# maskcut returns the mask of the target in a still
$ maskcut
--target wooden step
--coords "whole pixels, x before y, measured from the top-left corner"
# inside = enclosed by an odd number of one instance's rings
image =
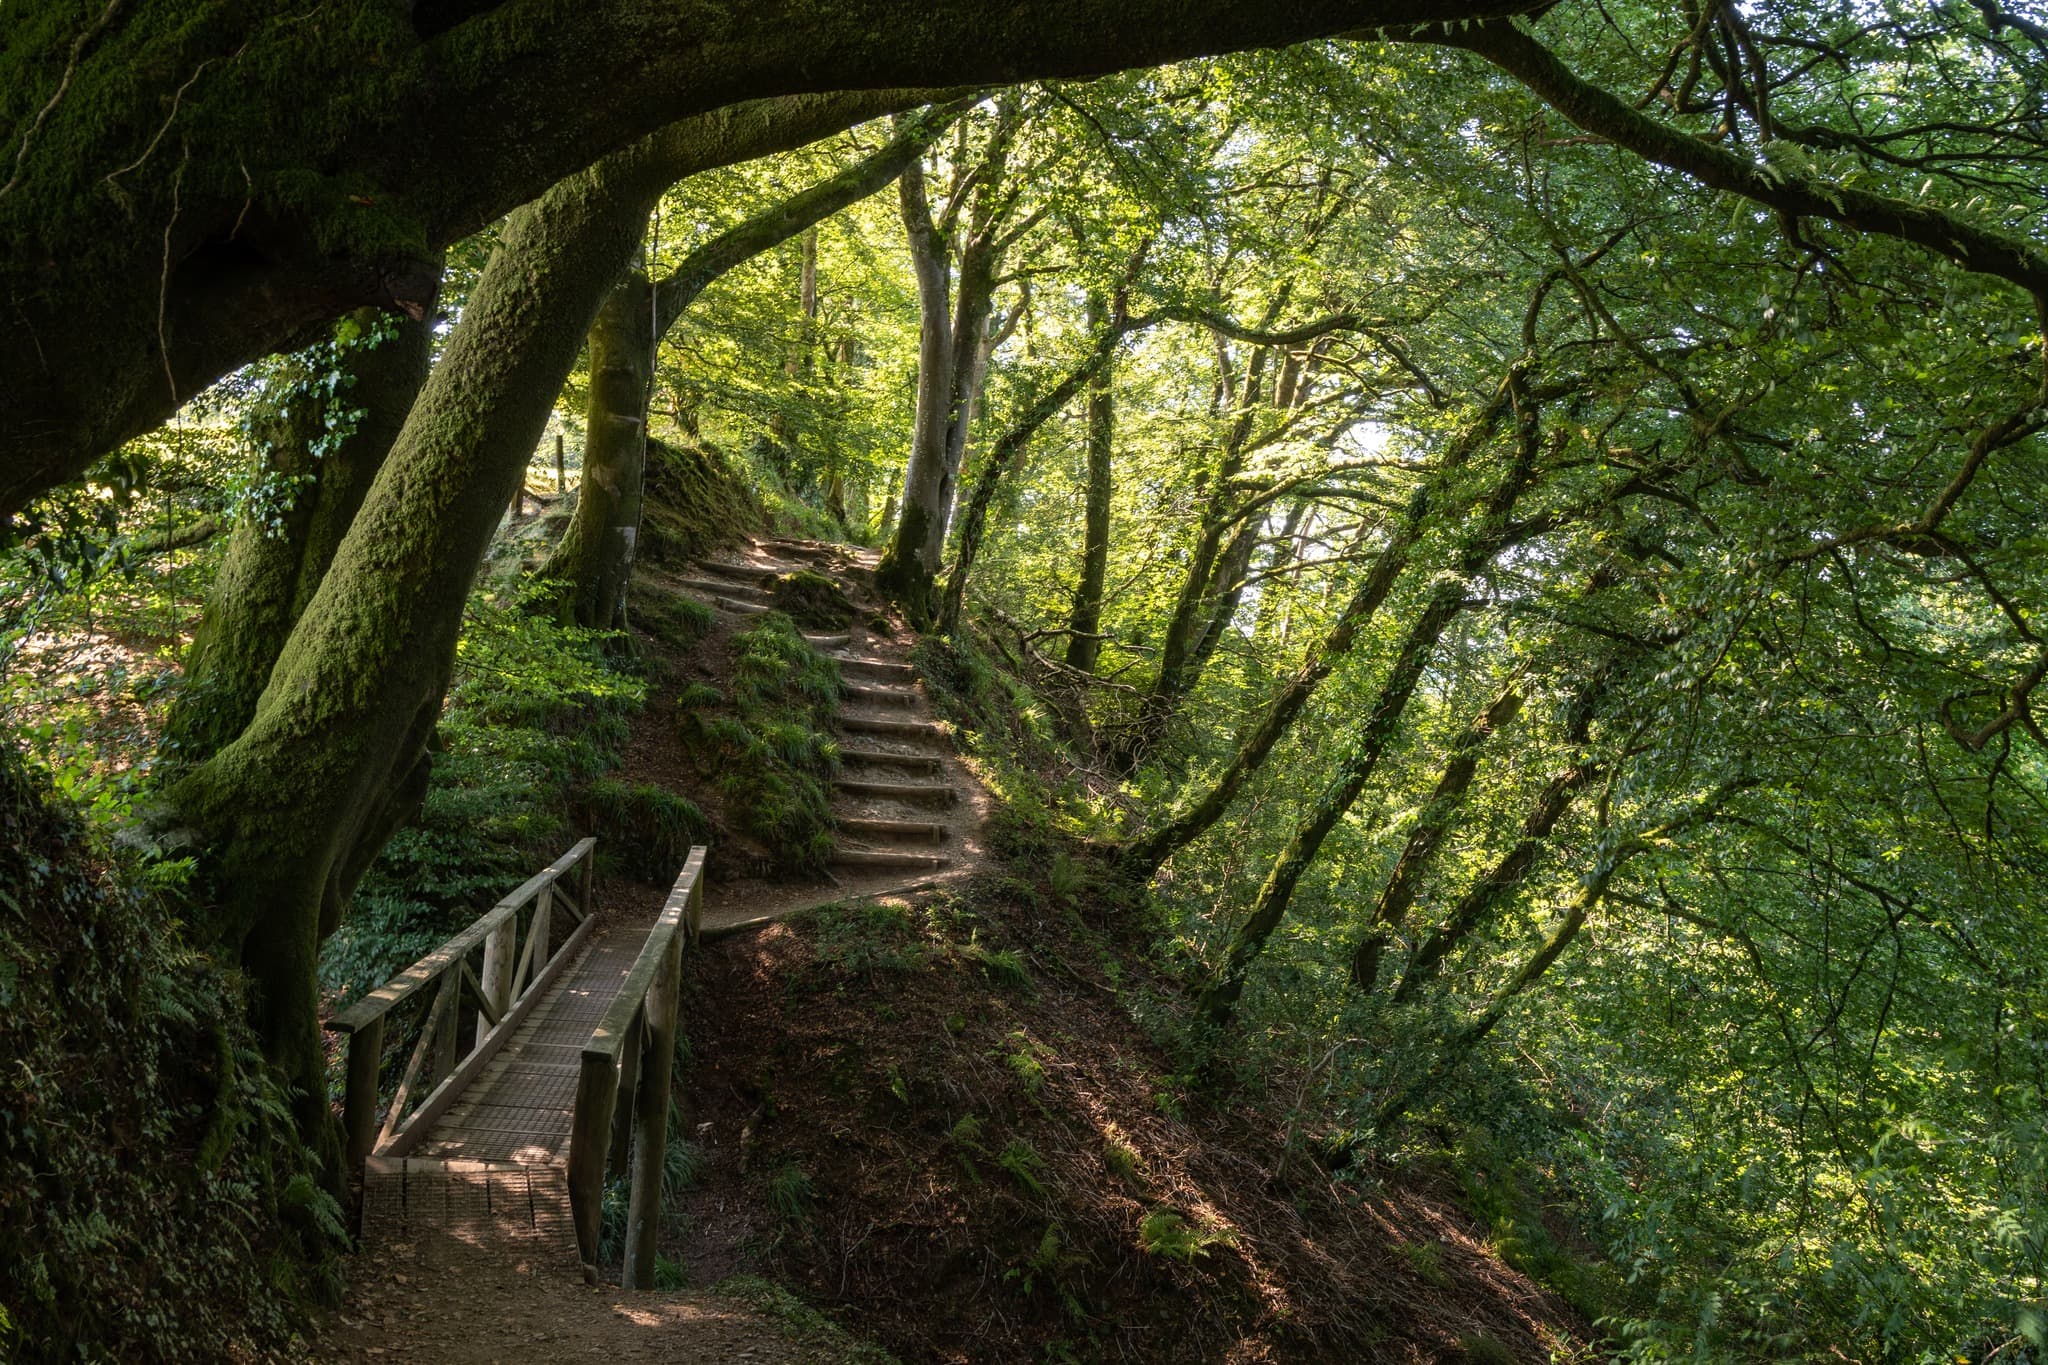
[[[715,596],[733,594],[749,598],[767,600],[770,595],[766,590],[744,584],[696,577],[684,577],[675,581],[684,588],[708,593]]]
[[[947,866],[951,860],[942,855],[914,853],[894,850],[861,850],[841,849],[835,851],[828,860],[831,866],[846,868],[901,869],[909,868],[934,869]]]
[[[849,794],[900,800],[908,802],[949,805],[957,802],[957,792],[950,786],[940,784],[895,782],[842,776],[835,778],[835,786]]]
[[[758,543],[767,552],[789,554],[811,559],[829,557],[840,548],[831,543],[775,539]]]
[[[855,732],[888,736],[901,739],[921,739],[945,742],[949,739],[948,733],[931,721],[874,718],[842,713],[836,717],[841,729]]]
[[[888,767],[937,775],[942,769],[942,760],[936,756],[903,754],[882,751],[842,748],[839,753],[842,761]]]
[[[940,843],[946,839],[947,831],[944,826],[931,822],[896,820],[862,817],[844,817],[837,820],[837,826],[842,833],[864,838]]]
[[[715,596],[712,604],[720,610],[739,615],[762,615],[773,609],[763,604],[744,602],[725,596]]]
[[[805,633],[803,638],[817,650],[826,651],[847,647],[850,643],[850,634],[817,634]]]
[[[780,571],[773,567],[707,559],[697,561],[698,567],[710,573],[729,578],[757,582],[767,582],[779,576]]]
[[[892,679],[910,682],[916,680],[917,674],[913,665],[888,661],[857,658],[847,658],[840,661],[841,670],[880,679]]]
[[[843,687],[843,693],[847,698],[879,705],[910,706],[920,700],[920,696],[915,690],[879,687],[857,684],[848,684]]]

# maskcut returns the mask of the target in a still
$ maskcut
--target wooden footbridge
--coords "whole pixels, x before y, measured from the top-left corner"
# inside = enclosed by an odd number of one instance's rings
[[[350,1170],[362,1170],[364,1238],[439,1226],[472,1237],[514,1237],[595,1267],[606,1172],[631,1173],[623,1283],[630,1288],[652,1288],[683,950],[696,942],[701,920],[704,847],[693,849],[658,917],[648,926],[597,924],[591,898],[594,839],[584,839],[447,942],[330,1020],[326,1028],[348,1038],[344,1114]]]

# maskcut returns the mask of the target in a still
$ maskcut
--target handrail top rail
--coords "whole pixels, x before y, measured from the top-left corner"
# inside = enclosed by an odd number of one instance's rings
[[[649,935],[613,1000],[581,1051],[584,1061],[617,1061],[634,1017],[647,994],[670,940],[681,930],[692,897],[700,880],[707,850],[703,845],[693,847]]]
[[[448,970],[489,933],[568,872],[590,852],[596,841],[593,836],[580,839],[569,851],[515,889],[465,929],[325,1023],[325,1029],[349,1035],[375,1021]]]

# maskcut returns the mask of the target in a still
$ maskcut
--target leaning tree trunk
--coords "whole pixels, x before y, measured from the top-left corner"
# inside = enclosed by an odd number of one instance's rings
[[[1148,881],[1172,854],[1201,836],[1225,813],[1247,780],[1258,772],[1317,689],[1352,648],[1365,626],[1372,620],[1408,564],[1412,553],[1434,522],[1439,496],[1453,488],[1460,472],[1486,446],[1502,416],[1510,409],[1509,384],[1504,383],[1441,457],[1437,469],[1419,484],[1388,540],[1328,631],[1242,739],[1225,771],[1197,797],[1179,808],[1165,824],[1129,844],[1122,858],[1132,877]]]
[[[1316,858],[1324,841],[1364,791],[1392,739],[1426,663],[1440,636],[1464,606],[1464,578],[1478,572],[1512,541],[1509,516],[1533,475],[1538,451],[1538,408],[1526,399],[1518,382],[1511,381],[1517,422],[1516,460],[1490,495],[1482,522],[1464,543],[1456,565],[1458,576],[1438,586],[1405,636],[1378,697],[1336,773],[1273,866],[1248,915],[1234,936],[1224,963],[1202,995],[1201,1008],[1210,1022],[1220,1027],[1229,1021],[1252,965],[1283,918],[1299,881]]]
[[[206,932],[238,952],[255,988],[256,1021],[267,1054],[297,1089],[296,1116],[309,1139],[331,1145],[324,1063],[318,1032],[317,951],[364,867],[426,780],[429,745],[452,668],[464,604],[479,564],[598,306],[629,261],[648,211],[663,188],[693,171],[796,145],[909,101],[901,91],[759,102],[679,124],[570,178],[511,217],[438,367],[431,374],[332,563],[284,648],[247,729],[168,790],[164,822],[181,826],[203,851],[213,899]]]
[[[245,511],[237,521],[185,663],[182,686],[167,718],[162,750],[169,771],[200,763],[233,739],[248,724],[287,638],[324,576],[426,378],[431,353],[432,310],[430,297],[419,320],[362,309],[346,318],[333,360],[294,359],[256,415],[251,427],[259,447],[256,487],[270,486],[289,499],[280,515],[262,503]],[[335,369],[312,374],[308,365],[329,363]]]
[[[955,565],[949,575],[938,615],[938,626],[948,634],[956,633],[963,611],[965,590],[984,536],[987,516],[1002,478],[1038,430],[1108,363],[1125,331],[1120,325],[1103,330],[1089,353],[1075,369],[1035,400],[1015,426],[1005,433],[990,451],[962,517]]]

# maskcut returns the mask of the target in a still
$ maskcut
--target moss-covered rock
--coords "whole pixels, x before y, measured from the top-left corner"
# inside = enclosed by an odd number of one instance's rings
[[[820,630],[844,629],[858,613],[839,584],[830,577],[809,569],[800,569],[774,579],[771,585],[773,606],[801,625]]]
[[[697,557],[763,525],[763,510],[749,485],[716,448],[701,444],[679,446],[652,439],[648,440],[644,503],[640,529],[638,557],[656,563],[680,563]]]

